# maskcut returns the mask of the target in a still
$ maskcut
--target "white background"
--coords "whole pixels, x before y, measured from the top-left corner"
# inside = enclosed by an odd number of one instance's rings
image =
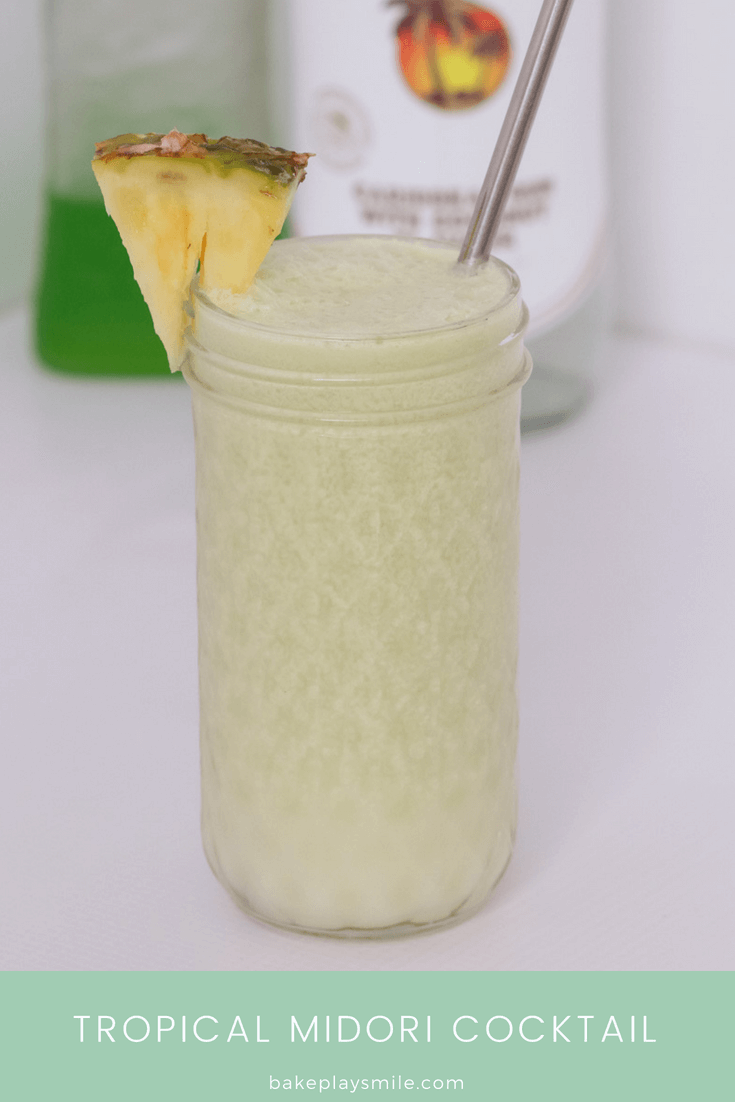
[[[735,507],[735,356],[733,167],[735,78],[731,57],[735,10],[728,0],[611,0],[611,166],[617,258],[617,328],[600,392],[578,421],[523,442],[521,826],[516,856],[501,886],[481,915],[453,931],[389,945],[337,945],[269,931],[240,916],[208,872],[198,845],[192,447],[186,389],[166,383],[87,383],[44,374],[27,351],[26,312],[15,306],[0,317],[0,501],[2,564],[0,568],[0,830],[0,967],[17,969],[443,969],[732,969],[734,911],[732,832]],[[3,298],[21,300],[31,284],[40,159],[41,106],[37,3],[1,0],[0,245],[5,261]]]

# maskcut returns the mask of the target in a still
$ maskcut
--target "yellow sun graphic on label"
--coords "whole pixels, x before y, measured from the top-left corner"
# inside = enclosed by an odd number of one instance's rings
[[[480,6],[460,0],[388,0],[390,5],[400,5],[404,14],[396,29],[398,60],[403,77],[411,90],[424,101],[445,110],[460,110],[470,108],[484,101],[496,91],[505,77],[511,58],[510,40],[506,27],[496,14]]]

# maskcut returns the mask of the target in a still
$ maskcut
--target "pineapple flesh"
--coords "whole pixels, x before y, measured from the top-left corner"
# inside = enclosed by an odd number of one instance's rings
[[[167,134],[126,134],[97,144],[92,166],[109,214],[115,222],[132,263],[135,276],[152,316],[155,331],[163,342],[172,371],[180,367],[184,353],[184,331],[189,318],[185,310],[190,285],[199,265],[199,284],[205,292],[216,287],[242,294],[247,290],[286,217],[297,187],[304,176],[309,154],[297,154],[248,139],[222,138],[212,142],[204,134],[186,135],[174,130]]]

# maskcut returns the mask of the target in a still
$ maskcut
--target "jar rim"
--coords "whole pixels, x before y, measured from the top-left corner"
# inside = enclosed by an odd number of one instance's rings
[[[198,306],[226,318],[229,324],[243,331],[251,331],[266,336],[285,336],[291,339],[316,342],[337,346],[376,342],[408,340],[442,332],[449,333],[483,323],[500,314],[521,294],[520,279],[513,268],[496,256],[491,256],[487,262],[506,274],[508,281],[505,294],[488,308],[458,320],[409,330],[386,331],[353,335],[326,333],[318,331],[302,332],[295,328],[263,324],[237,315],[216,304],[199,286],[197,275],[192,283],[191,293]],[[331,234],[288,238],[275,242],[272,247],[279,249],[299,247],[299,242],[314,242],[355,239],[362,240],[392,240],[444,249],[451,247],[451,243],[427,238],[377,234]],[[477,269],[468,267],[466,271],[458,270],[458,278],[470,278]],[[189,329],[187,335],[193,335]]]

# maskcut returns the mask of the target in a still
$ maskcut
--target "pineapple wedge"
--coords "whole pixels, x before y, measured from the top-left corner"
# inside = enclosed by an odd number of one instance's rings
[[[155,330],[163,342],[172,372],[180,367],[184,353],[183,335],[188,319],[185,306],[198,263],[200,285],[204,291],[216,287],[242,293],[248,289],[271,244],[280,231],[299,182],[303,179],[309,154],[296,154],[252,140],[224,137],[212,142],[203,134],[186,135],[174,130],[167,134],[126,134],[97,144],[92,164],[108,213],[115,222],[132,263],[135,276],[151,313]]]

